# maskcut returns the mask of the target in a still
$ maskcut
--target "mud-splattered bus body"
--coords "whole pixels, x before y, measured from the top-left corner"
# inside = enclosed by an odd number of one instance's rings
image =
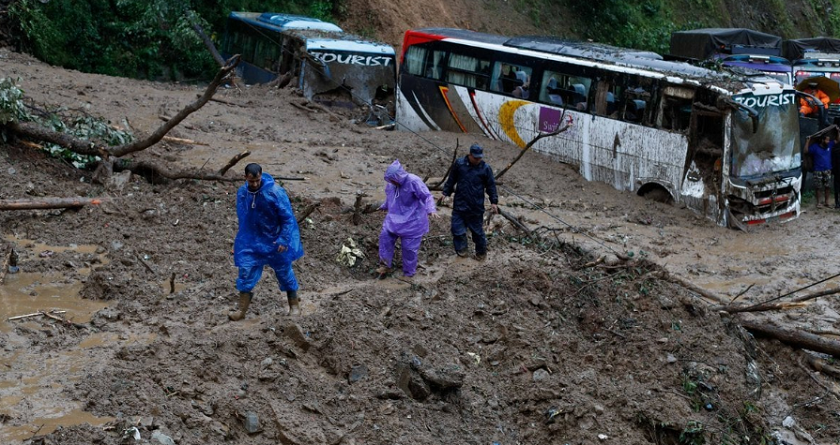
[[[546,37],[506,37],[456,29],[433,28],[408,31],[405,36],[397,92],[397,127],[414,131],[439,130],[478,133],[523,147],[542,132],[553,132],[562,125],[570,126],[567,131],[535,142],[533,149],[556,160],[577,166],[587,180],[598,180],[646,196],[684,204],[723,226],[741,227],[773,220],[789,220],[799,215],[801,175],[797,109],[793,87],[770,78],[743,78],[682,63],[665,61],[655,54],[589,43],[568,42]]]
[[[307,98],[311,99],[325,93],[349,94],[351,100],[357,104],[371,104],[374,99],[386,100],[393,96],[396,74],[395,51],[390,45],[363,40],[356,36],[345,33],[336,25],[313,18],[276,13],[233,12],[228,17],[226,34],[222,46],[222,55],[227,57],[240,53],[241,59],[237,74],[249,83],[264,83],[272,81],[282,74],[290,73],[297,78],[299,87]]]

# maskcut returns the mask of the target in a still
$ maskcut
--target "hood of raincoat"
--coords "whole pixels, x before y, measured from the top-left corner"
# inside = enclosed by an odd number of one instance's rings
[[[406,177],[409,175],[403,168],[399,160],[395,160],[386,170],[384,177],[385,180],[389,182],[394,182],[401,185],[405,182]]]
[[[261,175],[262,182],[260,188],[254,192],[250,191],[246,182],[237,192],[236,205],[239,228],[234,243],[234,260],[237,267],[248,267],[289,263],[303,256],[303,249],[300,239],[299,229],[288,197],[284,189],[267,173]],[[278,245],[286,246],[285,252],[278,252]]]
[[[402,237],[413,238],[420,237],[429,231],[428,214],[436,212],[434,200],[428,188],[420,178],[405,171],[397,159],[387,168],[384,178],[387,182],[385,189],[386,199],[380,208],[388,212],[383,223],[384,230]]]

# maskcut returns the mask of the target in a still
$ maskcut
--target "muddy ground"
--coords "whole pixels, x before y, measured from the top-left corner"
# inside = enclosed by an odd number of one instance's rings
[[[663,270],[717,294],[745,301],[761,301],[837,274],[839,212],[809,208],[794,222],[741,232],[720,228],[685,209],[656,203],[580,178],[574,169],[530,154],[505,175],[500,191],[501,206],[540,235],[530,239],[498,215],[491,221],[489,258],[484,262],[453,256],[445,206],[423,245],[420,271],[414,282],[405,282],[399,273],[383,281],[373,279],[382,213],[365,214],[355,225],[350,210],[359,192],[368,204],[383,199],[383,171],[396,157],[420,177],[443,175],[455,145],[485,144],[488,162],[498,171],[518,154],[515,147],[465,134],[382,131],[363,124],[367,116],[336,109],[337,117],[291,106],[303,99],[293,90],[249,87],[219,91],[217,99],[192,115],[170,135],[207,145],[164,142],[137,156],[172,167],[217,170],[242,149],[274,176],[305,177],[306,181],[283,181],[298,212],[313,202],[321,206],[300,225],[306,256],[296,263],[304,315],[290,320],[272,273],[265,273],[247,318],[234,324],[226,318],[236,299],[231,248],[236,229],[234,197],[240,182],[152,181],[137,175],[107,188],[91,183],[91,172],[76,169],[16,139],[0,146],[0,199],[79,196],[111,198],[102,204],[76,210],[0,211],[3,258],[12,246],[20,253],[21,274],[9,275],[0,287],[0,442],[29,444],[152,443],[205,444],[516,444],[839,443],[840,411],[836,381],[807,367],[805,352],[774,340],[754,339],[731,317],[711,309],[713,303],[658,275]],[[33,105],[89,113],[146,135],[197,97],[203,87],[125,80],[52,68],[21,54],[0,50],[0,77],[18,77]],[[837,339],[840,306],[832,296],[798,309],[749,316],[775,325],[821,332]],[[351,268],[335,260],[350,238],[366,255]],[[60,308],[69,323],[42,316],[9,321],[8,317]],[[589,264],[600,257],[630,256],[632,261]],[[836,279],[812,287],[808,291],[835,287]],[[227,175],[239,177],[244,161]]]

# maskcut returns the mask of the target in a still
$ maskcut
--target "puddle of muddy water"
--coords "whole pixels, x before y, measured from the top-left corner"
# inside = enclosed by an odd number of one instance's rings
[[[37,435],[49,434],[58,427],[80,424],[102,425],[113,419],[96,417],[83,411],[77,402],[71,400],[63,394],[63,389],[84,378],[87,364],[96,359],[96,346],[114,340],[100,333],[85,336],[78,345],[46,352],[34,347],[27,335],[19,332],[21,328],[29,332],[42,332],[48,335],[83,336],[88,333],[68,327],[61,327],[41,314],[14,320],[8,318],[51,311],[56,315],[76,323],[88,323],[94,313],[106,307],[108,302],[82,299],[79,294],[83,284],[77,280],[59,273],[33,273],[21,268],[20,272],[6,275],[0,290],[0,333],[4,334],[5,347],[0,354],[0,412],[12,418],[0,430],[0,443],[20,443]],[[90,245],[50,246],[12,237],[6,237],[18,250],[39,255],[43,252],[75,252],[95,255],[99,246]],[[84,277],[90,273],[90,269],[79,268],[75,271]],[[106,264],[107,259],[100,255],[100,264]]]

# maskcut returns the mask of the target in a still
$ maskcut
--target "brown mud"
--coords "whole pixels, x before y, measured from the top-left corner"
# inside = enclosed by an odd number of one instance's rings
[[[367,214],[354,226],[350,210],[358,192],[371,204],[383,198],[383,171],[396,157],[418,176],[441,177],[455,145],[485,144],[488,162],[498,171],[518,155],[515,147],[469,135],[376,130],[361,123],[367,117],[339,110],[340,119],[290,106],[301,99],[293,90],[249,87],[221,91],[215,96],[236,105],[210,102],[170,134],[210,145],[157,144],[137,157],[175,167],[203,167],[215,171],[244,149],[272,175],[308,178],[284,183],[298,212],[311,202],[322,204],[300,227],[306,254],[296,265],[304,315],[290,320],[272,273],[265,273],[246,319],[232,324],[226,314],[235,304],[235,270],[230,252],[236,229],[234,198],[239,182],[149,181],[136,175],[124,186],[107,189],[90,182],[91,172],[75,169],[15,140],[0,146],[0,200],[45,196],[110,196],[112,201],[76,210],[0,212],[2,255],[12,246],[20,253],[21,274],[9,275],[0,289],[0,370],[0,443],[65,444],[99,443],[258,444],[583,444],[772,443],[774,433],[791,443],[838,444],[840,412],[836,382],[807,368],[801,351],[776,341],[753,339],[728,316],[709,310],[710,302],[653,274],[660,268],[721,295],[757,302],[837,274],[839,212],[810,209],[792,223],[759,227],[748,233],[722,229],[685,209],[652,202],[581,178],[573,168],[530,154],[505,175],[500,191],[501,206],[541,234],[537,242],[524,236],[498,215],[490,222],[490,254],[485,262],[453,256],[446,206],[423,244],[419,276],[407,283],[398,272],[385,280],[374,280],[382,213]],[[133,81],[52,68],[24,55],[1,50],[0,77],[19,77],[28,98],[41,107],[60,106],[102,117],[144,135],[196,98],[202,87]],[[836,332],[840,319],[836,297],[826,297],[802,309],[752,316],[788,327]],[[366,253],[352,268],[335,260],[349,238]],[[42,316],[7,322],[10,315],[62,309],[70,324]],[[584,266],[600,256],[632,255],[633,261]],[[837,286],[833,279],[810,290]],[[240,175],[243,163],[228,175]]]

